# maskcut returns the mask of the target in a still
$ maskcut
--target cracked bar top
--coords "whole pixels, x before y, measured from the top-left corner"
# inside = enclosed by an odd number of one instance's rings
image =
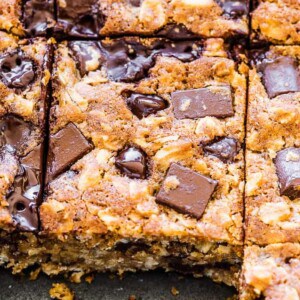
[[[299,29],[300,19],[300,8],[299,1],[279,0],[259,0],[254,2],[258,4],[253,9],[251,14],[252,18],[251,25],[251,42],[254,44],[267,44],[265,43],[279,44],[294,45],[300,43],[300,33]]]
[[[40,203],[41,197],[43,154],[43,146],[45,123],[45,117],[47,106],[47,85],[50,77],[51,47],[45,40],[40,38],[36,39],[19,41],[9,35],[2,32],[0,36],[0,92],[1,96],[0,115],[0,228],[10,230],[16,229],[24,231],[34,231],[38,229],[38,222],[37,207]]]
[[[300,278],[299,274],[300,262],[300,246],[296,243],[287,243],[283,244],[275,244],[264,247],[252,246],[246,247],[244,257],[244,261],[242,269],[240,291],[240,295],[239,299],[243,300],[262,299],[298,299],[300,295]]]
[[[173,39],[186,39],[198,37],[221,37],[246,36],[248,32],[248,0],[242,0],[161,0],[143,0],[139,1],[121,0],[114,1],[110,0],[63,0],[5,0],[0,2],[0,28],[16,35],[42,36],[53,33],[58,38],[93,38],[116,35],[153,35],[167,37]]]
[[[53,142],[60,144],[56,151],[58,159],[51,159],[60,171],[48,182],[46,198],[40,208],[42,229],[45,234],[73,234],[80,239],[85,235],[99,234],[112,234],[127,238],[147,239],[151,236],[161,240],[179,238],[188,242],[197,239],[202,242],[224,242],[240,249],[242,244],[243,186],[243,154],[245,98],[247,69],[241,52],[238,62],[232,58],[230,48],[221,38],[204,41],[172,41],[165,39],[144,39],[132,37],[117,39],[107,39],[99,41],[72,41],[59,43],[56,50],[53,77],[53,100],[51,109],[50,150]],[[190,102],[203,100],[207,107],[207,113],[177,118],[176,112],[180,110],[182,99],[186,98],[185,93],[195,92]],[[63,137],[70,124],[77,134]],[[209,104],[215,101],[225,104],[220,108]],[[63,136],[58,143],[56,136]],[[178,102],[173,98],[177,94]]]

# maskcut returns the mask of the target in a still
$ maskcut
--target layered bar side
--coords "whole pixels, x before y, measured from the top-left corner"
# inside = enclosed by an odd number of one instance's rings
[[[12,34],[19,36],[45,36],[50,33],[53,28],[55,24],[55,16],[54,14],[55,0],[2,0],[0,3],[0,29]]]
[[[297,243],[286,243],[284,244],[275,244],[264,247],[254,246],[249,246],[245,248],[244,261],[242,272],[240,287],[240,300],[261,299],[279,300],[288,299],[299,299],[300,295],[300,245]]]
[[[207,267],[235,269],[235,265],[241,262],[243,238],[242,224],[243,208],[243,151],[246,80],[247,67],[242,61],[245,57],[237,52],[231,57],[231,50],[219,39],[212,39],[205,42],[172,42],[161,39],[127,38],[97,42],[80,41],[60,43],[56,51],[53,83],[54,99],[51,109],[51,126],[47,173],[47,196],[40,209],[42,229],[40,241],[47,254],[47,260],[42,263],[43,270],[49,274],[71,271],[84,273],[92,271],[104,271],[147,270],[159,267],[197,274],[205,273],[219,281],[226,271],[215,272]]]
[[[300,206],[299,202],[300,152],[299,148],[300,144],[299,122],[300,110],[300,72],[299,68],[300,46],[274,46],[267,50],[252,52],[252,67],[249,73],[249,101],[247,127],[246,178],[246,212],[245,216],[246,228],[246,243],[251,244],[265,245],[274,243],[293,242],[299,242],[300,231],[299,212]]]
[[[275,44],[286,44],[293,45],[300,44],[300,5],[298,0],[259,0],[254,2],[253,10],[251,13],[251,43],[254,44],[268,43]]]

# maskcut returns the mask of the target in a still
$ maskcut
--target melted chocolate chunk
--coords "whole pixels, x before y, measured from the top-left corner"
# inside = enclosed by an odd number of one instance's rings
[[[54,179],[63,172],[67,170],[74,163],[81,158],[90,151],[92,150],[92,146],[83,135],[77,127],[74,124],[70,123],[68,125],[56,133],[57,134],[50,135],[49,148],[48,156],[47,161],[47,168],[46,183]]]
[[[44,36],[48,33],[50,28],[54,26],[54,0],[29,0],[25,2],[24,7],[23,21],[26,29],[28,33],[32,36]]]
[[[300,73],[296,59],[289,57],[279,57],[274,60],[270,61],[265,60],[260,64],[258,66],[258,71],[262,72],[263,76],[263,82],[269,96],[271,98],[275,97],[279,95],[294,92],[300,92]]]
[[[14,149],[18,151],[22,149],[27,142],[28,138],[30,135],[32,130],[32,126],[28,123],[19,118],[16,117],[12,115],[8,115],[1,119],[0,120],[0,148],[4,146],[5,145],[9,145],[13,147]]]
[[[218,140],[204,146],[203,147],[205,153],[211,155],[215,156],[225,163],[228,162],[232,162],[237,154],[238,154],[239,148],[237,141],[235,139],[231,138],[224,137],[219,139]]]
[[[98,0],[63,0],[64,5],[59,5],[60,1],[59,0],[57,9],[58,13],[57,24],[55,28],[55,32],[59,35],[65,36],[69,36],[87,38],[94,38],[98,36],[98,28],[100,23],[97,5]]]
[[[19,51],[20,52],[13,52],[4,54],[0,56],[0,77],[3,82],[7,87],[12,88],[24,88],[28,86],[34,79],[34,65],[32,60],[26,57],[23,52]]]
[[[194,119],[209,116],[220,118],[224,118],[229,117],[234,115],[231,91],[230,86],[210,86],[212,87],[196,89],[178,91],[171,93],[172,102],[174,110],[174,114],[177,119]]]
[[[284,195],[288,197],[293,200],[300,197],[300,148],[296,148],[290,147],[292,148],[287,148],[278,152],[275,161],[276,170],[279,182],[280,191],[280,195]]]
[[[180,24],[168,24],[166,25],[156,33],[157,36],[168,37],[166,38],[177,40],[177,39],[181,40],[186,39],[197,38],[198,36],[192,32],[187,29],[184,25]]]
[[[123,39],[118,39],[108,43],[100,42],[99,45],[104,57],[105,57],[107,73],[109,78],[114,81],[133,82],[147,77],[149,69],[154,65],[156,57],[160,55],[170,57],[174,57],[184,62],[188,62],[197,59],[200,55],[201,48],[199,44],[193,41],[174,41],[172,42],[168,40],[159,39],[149,47],[137,42]]]
[[[205,176],[190,169],[175,163],[172,163],[167,174],[162,187],[157,195],[156,200],[159,203],[170,207],[181,213],[188,214],[198,219],[202,216],[209,201],[217,185],[217,181]]]
[[[41,187],[42,173],[41,169],[42,165],[42,148],[40,144],[26,156],[21,159],[21,164],[20,171],[17,176],[16,176],[12,187],[6,198],[9,204],[9,210],[16,225],[19,230],[28,231],[34,231],[38,229],[38,220],[37,205],[40,201],[41,195]]]
[[[99,66],[101,62],[101,53],[97,42],[91,41],[73,41],[69,43],[69,46],[73,52],[75,58],[77,63],[77,66],[80,72],[81,76],[83,76],[87,74],[89,70],[96,70]],[[89,66],[91,65],[91,62],[93,66]]]
[[[146,178],[147,168],[147,161],[146,154],[140,149],[136,147],[132,146],[130,146],[119,153],[115,160],[115,164],[116,166],[122,173],[130,178],[137,179],[144,179]]]
[[[132,93],[127,99],[127,104],[130,109],[134,115],[135,115],[140,119],[141,119],[150,115],[150,114],[154,114],[161,110],[165,110],[168,106],[168,102],[162,98],[158,96],[154,95],[149,95],[134,93]]]
[[[248,1],[244,0],[237,1],[231,0],[217,0],[218,3],[222,8],[225,16],[229,17],[233,19],[239,18],[248,14],[249,10],[248,5]]]
[[[141,4],[141,0],[129,0],[129,2],[132,6],[137,7],[139,7]]]

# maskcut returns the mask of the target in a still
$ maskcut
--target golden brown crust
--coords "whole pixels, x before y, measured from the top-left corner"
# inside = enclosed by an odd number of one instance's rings
[[[288,44],[293,45],[300,43],[300,8],[298,0],[260,0],[258,5],[251,14],[251,23],[252,29],[251,38],[253,42],[257,42],[266,41],[275,44]]]
[[[226,37],[234,35],[247,35],[248,31],[248,19],[246,15],[235,20],[224,16],[222,8],[218,5],[216,1],[210,0],[203,0],[199,1],[189,0],[147,0],[141,1],[141,5],[137,7],[132,6],[128,0],[100,0],[100,10],[103,14],[105,19],[104,25],[100,30],[100,34],[106,36],[122,33],[144,35],[152,35],[169,24],[184,25],[190,32],[202,37]]]

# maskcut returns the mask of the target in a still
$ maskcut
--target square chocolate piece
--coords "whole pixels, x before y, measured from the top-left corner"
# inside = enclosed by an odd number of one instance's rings
[[[169,206],[181,213],[184,213],[200,219],[203,214],[208,203],[217,185],[217,181],[205,176],[190,169],[184,167],[178,164],[171,164],[170,168],[167,173],[161,188],[156,197],[156,201],[161,204]]]
[[[231,91],[230,86],[211,86],[211,87],[189,90],[176,91],[172,93],[172,103],[174,111],[174,114],[177,119],[195,119],[204,117],[209,116],[220,118],[224,118],[233,116],[234,114]]]

